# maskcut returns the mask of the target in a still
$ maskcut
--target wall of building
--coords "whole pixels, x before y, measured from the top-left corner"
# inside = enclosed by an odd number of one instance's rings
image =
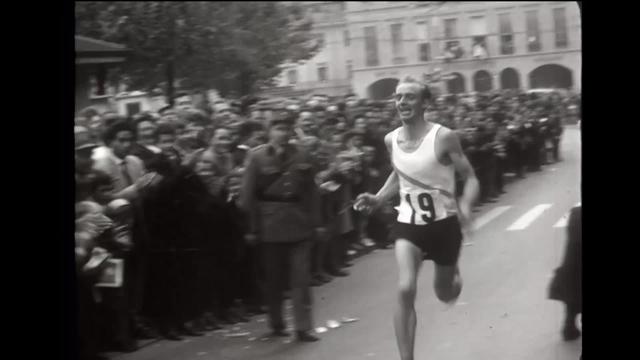
[[[581,91],[581,25],[580,10],[576,2],[447,2],[440,6],[416,2],[345,2],[341,15],[332,15],[340,21],[327,21],[331,16],[326,14],[314,26],[314,31],[325,33],[327,46],[315,57],[304,64],[298,64],[298,82],[293,89],[317,89],[316,93],[328,88],[337,93],[349,87],[359,96],[368,97],[368,88],[378,80],[390,78],[398,79],[406,75],[420,77],[439,68],[445,73],[452,72],[460,73],[464,78],[467,91],[473,91],[473,76],[477,71],[486,70],[493,76],[493,88],[500,88],[500,73],[507,68],[514,68],[518,73],[521,88],[528,89],[530,85],[529,74],[540,66],[548,64],[561,65],[571,70],[574,90]],[[457,39],[465,50],[463,58],[445,64],[440,58],[444,52],[444,19],[457,18]],[[470,19],[474,16],[482,16],[486,18],[488,60],[479,60],[471,58],[473,41],[470,33]],[[501,55],[498,16],[502,13],[509,13],[514,34],[515,53],[511,55]],[[527,51],[526,15],[527,10],[537,10],[542,50],[534,53]],[[567,27],[569,44],[567,48],[557,49],[555,43],[553,8],[564,8]],[[378,66],[366,66],[364,30],[368,26],[375,26],[376,30],[379,62]],[[391,25],[395,23],[402,23],[402,53],[394,53],[391,38]],[[317,82],[317,63],[326,62],[329,66],[329,82]],[[418,46],[422,42],[430,43],[430,61],[421,61]],[[417,25],[420,20],[428,24],[428,39],[420,39],[420,32],[425,31]],[[349,31],[351,39],[349,47],[344,46],[343,33],[345,29]],[[346,71],[347,60],[351,60],[353,69],[351,81]],[[280,86],[289,85],[284,70],[280,80]],[[321,7],[328,2],[312,2],[313,6]]]
[[[581,59],[580,10],[575,2],[470,2],[450,3],[430,11],[417,9],[403,4],[380,4],[371,8],[360,2],[348,7],[346,16],[349,30],[359,38],[354,46],[353,56],[355,68],[353,83],[353,90],[360,96],[367,96],[369,87],[377,81],[386,78],[398,79],[406,75],[418,77],[440,67],[444,73],[455,72],[464,75],[467,92],[473,90],[473,76],[477,71],[484,70],[489,71],[493,76],[493,88],[500,88],[499,76],[501,71],[509,67],[513,68],[519,73],[521,88],[530,88],[529,74],[541,65],[556,64],[571,69],[574,89],[579,91],[581,87]],[[466,52],[463,58],[446,64],[435,58],[443,54],[444,19],[456,18],[458,38]],[[487,24],[487,44],[489,60],[476,60],[471,57],[472,39],[469,33],[468,25],[472,16],[484,16]],[[500,46],[498,13],[510,13],[514,33],[515,51],[514,55],[500,55]],[[527,50],[526,10],[537,10],[542,50],[532,53]],[[379,66],[366,66],[364,38],[364,26],[375,26],[378,36]],[[390,27],[391,23],[403,23],[404,55],[408,61],[403,65],[394,64],[391,48]],[[568,32],[569,44],[567,48],[559,49],[555,48],[555,39],[553,13],[553,8],[564,8]],[[430,24],[429,31],[429,42],[431,46],[432,61],[421,62],[417,48],[419,42],[416,35],[418,21],[426,21]]]
[[[108,111],[114,111],[117,107],[110,96],[94,97],[90,96],[91,90],[90,78],[94,70],[91,66],[83,65],[81,66],[76,66],[75,91],[75,104],[74,108],[77,113],[87,108],[92,108],[101,113]]]

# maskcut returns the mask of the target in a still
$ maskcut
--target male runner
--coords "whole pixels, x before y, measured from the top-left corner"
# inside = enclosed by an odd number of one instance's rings
[[[359,195],[354,206],[358,211],[370,211],[390,199],[399,191],[400,197],[397,220],[391,236],[396,239],[395,248],[399,272],[398,291],[398,304],[394,318],[395,331],[401,360],[413,360],[416,321],[416,314],[414,306],[417,286],[417,277],[423,259],[435,261],[435,276],[434,289],[439,300],[450,304],[455,302],[461,292],[462,282],[457,264],[462,240],[462,226],[467,230],[470,226],[472,205],[478,197],[479,185],[471,165],[463,153],[457,135],[449,129],[424,119],[424,108],[431,99],[431,94],[426,86],[410,78],[405,78],[396,87],[395,104],[403,125],[385,136],[385,143],[390,153],[394,170],[376,195],[366,193]],[[457,202],[455,196],[455,175],[456,171],[464,181],[463,196]]]

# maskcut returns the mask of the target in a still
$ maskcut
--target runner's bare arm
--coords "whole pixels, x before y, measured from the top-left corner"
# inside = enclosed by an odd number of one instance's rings
[[[376,195],[377,199],[381,203],[386,201],[397,194],[399,190],[399,179],[397,173],[394,171],[392,171],[385,183]],[[391,155],[392,149],[392,145],[391,143],[392,139],[391,132],[385,136],[384,140],[388,151]]]
[[[448,131],[444,134],[443,138],[446,150],[446,153],[451,160],[457,173],[461,175],[464,182],[462,196],[460,200],[460,205],[466,207],[468,211],[478,199],[479,191],[479,183],[472,166],[463,151],[458,137],[456,133],[452,131]]]
[[[399,190],[399,181],[398,176],[395,171],[392,171],[385,183],[376,195],[365,193],[359,195],[354,204],[354,208],[359,211],[371,211],[393,197]],[[391,139],[391,135],[387,134],[385,137],[385,144],[390,153],[392,148]]]

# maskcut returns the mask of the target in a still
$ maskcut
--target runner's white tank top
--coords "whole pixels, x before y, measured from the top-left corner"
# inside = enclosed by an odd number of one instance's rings
[[[455,197],[455,172],[453,164],[445,166],[438,161],[435,149],[437,134],[442,126],[438,124],[434,124],[416,151],[410,153],[404,152],[398,145],[398,135],[402,128],[398,128],[392,132],[392,163],[399,177],[400,197],[400,204],[396,208],[398,212],[397,222],[418,225],[425,225],[448,217],[457,214],[457,205]]]

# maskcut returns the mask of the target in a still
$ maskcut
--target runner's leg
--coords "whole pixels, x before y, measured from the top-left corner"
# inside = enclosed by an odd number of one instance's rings
[[[434,290],[439,300],[446,303],[453,303],[459,296],[462,289],[462,281],[459,270],[458,265],[447,266],[435,264]]]
[[[400,354],[402,360],[414,360],[413,355],[415,339],[415,332],[417,320],[414,306],[417,289],[417,279],[422,261],[422,251],[416,246],[407,240],[403,239],[397,239],[395,249],[399,275],[398,284],[398,302],[394,320],[395,329],[397,342]]]

